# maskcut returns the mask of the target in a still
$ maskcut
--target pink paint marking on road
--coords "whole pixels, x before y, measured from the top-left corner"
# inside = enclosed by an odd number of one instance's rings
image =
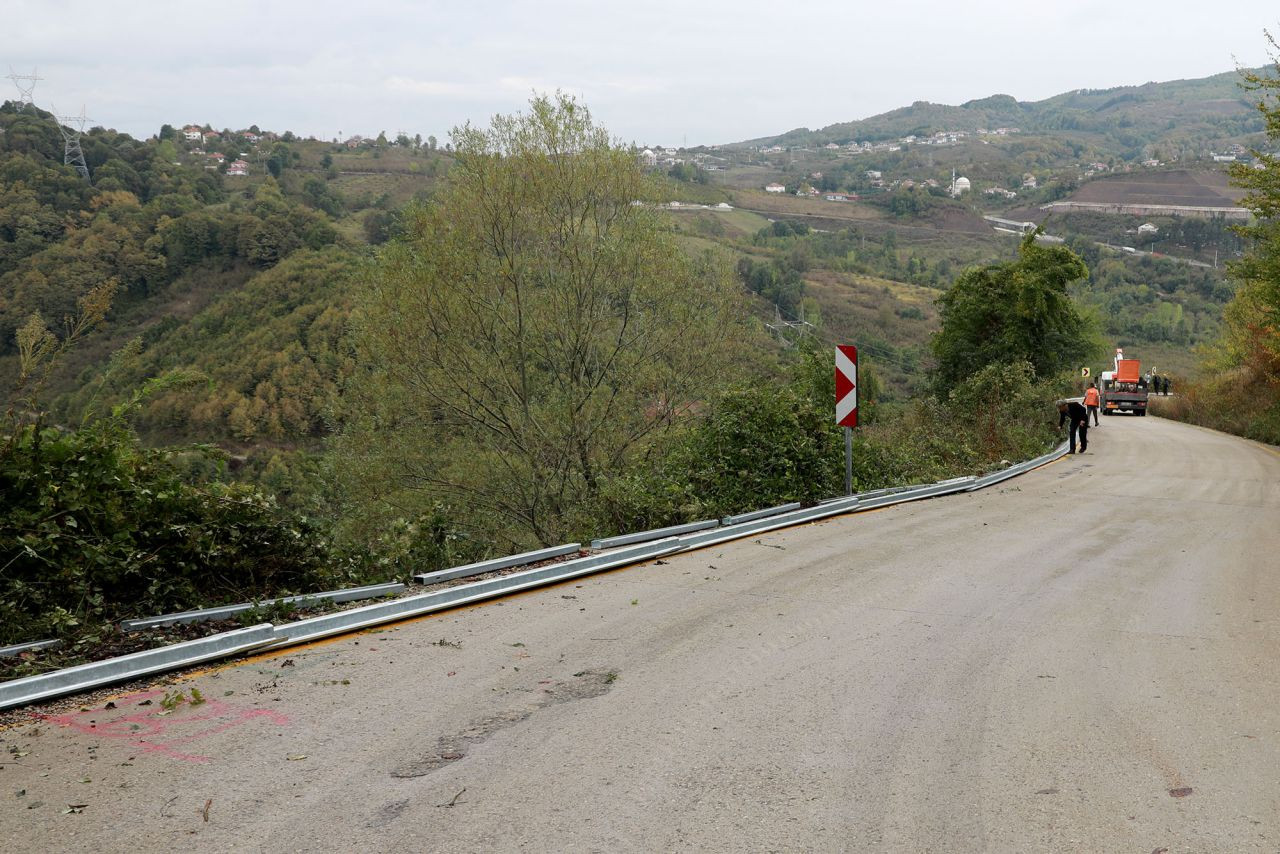
[[[265,709],[241,706],[210,698],[199,705],[182,704],[170,711],[157,705],[144,711],[121,714],[110,720],[102,720],[102,715],[126,709],[97,709],[59,715],[36,715],[43,721],[91,735],[115,739],[137,746],[146,752],[156,753],[183,761],[201,763],[211,761],[213,757],[177,749],[204,738],[218,734],[258,719],[280,726],[290,724],[287,715]],[[118,706],[137,706],[164,696],[165,690],[154,690],[128,695],[113,702]],[[96,715],[92,720],[86,719],[86,715]],[[196,725],[211,724],[202,728]]]

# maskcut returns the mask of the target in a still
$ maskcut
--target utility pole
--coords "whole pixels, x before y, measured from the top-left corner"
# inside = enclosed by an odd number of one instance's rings
[[[80,138],[87,120],[84,108],[79,116],[59,116],[51,104],[51,109],[54,113],[60,131],[64,139],[64,165],[69,165],[74,167],[86,181],[90,181],[90,173],[80,143]]]
[[[17,74],[10,65],[10,73],[7,78],[12,80],[17,88],[19,95],[17,111],[24,112],[27,105],[33,105],[33,92],[35,84],[40,79],[36,73],[37,69],[33,69],[31,74],[23,75]]]

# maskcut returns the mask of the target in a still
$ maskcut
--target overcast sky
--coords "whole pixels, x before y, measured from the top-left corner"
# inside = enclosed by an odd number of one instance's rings
[[[533,91],[563,90],[582,96],[598,120],[621,139],[646,144],[714,144],[862,118],[922,100],[955,104],[1001,92],[1032,101],[1070,90],[1199,77],[1267,62],[1263,29],[1280,32],[1280,7],[1275,0],[1236,0],[1232,2],[1070,0],[1054,3],[923,0],[628,2],[585,0],[411,2],[407,0],[158,2],[147,0],[5,0],[0,6],[0,74],[39,72],[34,101],[43,108],[78,114],[81,104],[98,124],[149,137],[163,124],[205,123],[236,129],[251,125],[325,138],[402,130],[446,139],[451,126],[521,109]],[[1,79],[0,99],[16,96],[12,83]]]

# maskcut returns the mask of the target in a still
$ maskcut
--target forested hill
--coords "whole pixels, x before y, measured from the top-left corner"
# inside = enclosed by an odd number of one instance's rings
[[[838,123],[814,131],[802,127],[776,136],[744,141],[743,146],[802,146],[895,140],[909,136],[923,137],[941,131],[975,131],[979,129],[1015,128],[1028,133],[1078,133],[1109,140],[1113,148],[1121,152],[1156,143],[1193,149],[1262,132],[1262,121],[1247,93],[1239,87],[1240,75],[1233,71],[1207,77],[1104,89],[1076,90],[1031,103],[1001,93],[957,106],[923,102],[860,120]]]
[[[0,390],[13,387],[18,359],[16,330],[38,313],[49,330],[59,335],[83,296],[106,282],[116,288],[111,310],[104,327],[68,353],[44,395],[62,423],[75,423],[90,402],[100,407],[170,368],[195,369],[210,377],[208,386],[168,392],[146,408],[141,426],[157,439],[292,444],[321,435],[340,374],[339,341],[345,324],[350,277],[372,242],[383,241],[394,227],[397,209],[413,195],[427,192],[447,157],[424,146],[371,145],[359,151],[282,134],[222,131],[190,142],[168,125],[157,138],[142,140],[99,127],[85,133],[81,140],[92,181],[64,163],[63,139],[51,114],[7,103],[0,107]],[[242,154],[249,163],[248,176],[227,175],[226,163]],[[103,370],[120,351],[111,377]]]

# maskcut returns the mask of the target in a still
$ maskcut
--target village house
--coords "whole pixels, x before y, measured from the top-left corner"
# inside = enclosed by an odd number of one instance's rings
[[[247,176],[249,163],[241,159],[237,159],[228,166],[226,173],[229,176]]]
[[[183,129],[183,135],[186,140],[191,141],[201,141],[203,137],[203,133],[202,129],[196,126],[188,126]]]
[[[773,193],[785,193],[786,189],[785,185],[774,182],[774,183],[767,184],[764,188],[766,192]]]

